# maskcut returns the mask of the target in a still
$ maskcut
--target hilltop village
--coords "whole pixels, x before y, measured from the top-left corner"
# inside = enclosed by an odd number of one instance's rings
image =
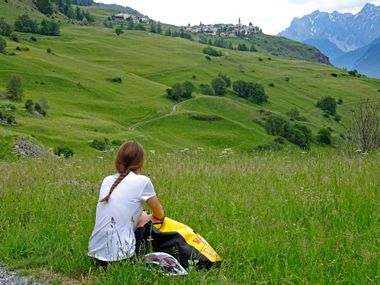
[[[262,28],[261,30],[259,26],[254,26],[251,21],[248,26],[242,24],[239,17],[238,24],[234,25],[235,24],[210,24],[206,25],[201,23],[199,25],[191,26],[190,24],[187,26],[183,26],[182,29],[187,32],[195,34],[202,34],[214,36],[219,36],[223,38],[232,37],[245,37],[249,38],[257,34],[262,33]]]
[[[242,24],[239,17],[238,24],[203,24],[202,22],[198,25],[191,26],[190,24],[181,27],[182,31],[194,34],[199,34],[213,36],[218,36],[224,38],[240,37],[245,38],[250,38],[257,34],[262,33],[262,28],[253,25],[251,21],[248,26]],[[113,21],[130,21],[136,24],[138,23],[149,24],[155,23],[155,21],[151,19],[147,16],[139,16],[131,14],[125,13],[120,13],[111,16]]]

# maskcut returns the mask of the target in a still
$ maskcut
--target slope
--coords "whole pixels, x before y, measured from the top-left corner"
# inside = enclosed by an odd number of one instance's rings
[[[333,128],[337,139],[344,130],[344,125],[323,117],[315,107],[316,100],[328,95],[343,99],[345,103],[339,111],[343,116],[343,123],[347,123],[350,104],[360,100],[360,94],[375,97],[380,86],[379,81],[363,78],[350,78],[342,71],[326,65],[275,57],[267,52],[247,53],[236,51],[225,51],[226,56],[207,61],[202,53],[203,46],[195,42],[138,31],[127,31],[119,37],[110,29],[91,26],[64,24],[61,37],[37,36],[38,42],[29,42],[30,34],[19,34],[22,43],[8,42],[7,52],[15,52],[15,56],[0,54],[0,93],[12,75],[20,75],[23,79],[26,99],[39,100],[44,97],[50,106],[48,116],[43,120],[25,111],[22,103],[15,103],[17,126],[0,126],[0,135],[4,140],[22,134],[30,135],[49,148],[63,143],[73,148],[79,154],[93,154],[94,150],[88,146],[92,140],[105,138],[113,140],[138,139],[149,149],[165,151],[186,148],[206,147],[218,149],[233,148],[238,151],[245,151],[257,145],[271,142],[273,138],[267,134],[259,122],[262,121],[261,110],[284,115],[292,108],[297,107],[308,120],[307,124],[316,132],[320,127],[329,126]],[[224,97],[211,97],[195,93],[194,99],[181,103],[173,110],[174,103],[165,97],[165,90],[177,82],[191,80],[194,85],[207,84],[221,72],[235,80],[239,79],[263,83],[271,103],[259,106],[238,98],[231,93]],[[218,116],[218,120],[202,120],[197,114]],[[17,46],[29,47],[29,52],[15,51]],[[109,80],[120,76],[122,83],[114,83]],[[332,71],[340,74],[338,78],[331,77]],[[1,100],[2,105],[10,103]],[[269,82],[275,87],[268,87]],[[53,52],[47,53],[49,47]]]

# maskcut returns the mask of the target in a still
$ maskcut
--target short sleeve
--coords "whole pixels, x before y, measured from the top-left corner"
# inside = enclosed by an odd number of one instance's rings
[[[150,179],[149,179],[146,184],[143,190],[141,195],[141,199],[145,202],[146,201],[150,198],[157,195],[156,194],[153,185]]]

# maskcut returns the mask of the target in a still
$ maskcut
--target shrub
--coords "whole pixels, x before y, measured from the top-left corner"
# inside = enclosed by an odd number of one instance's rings
[[[204,121],[219,121],[223,120],[223,118],[219,116],[215,115],[199,114],[192,114],[188,116],[190,117],[189,118],[193,120]]]
[[[261,104],[267,101],[268,101],[268,97],[265,93],[264,87],[260,84],[250,82],[246,82],[242,80],[238,80],[233,83],[233,89],[237,94],[238,96],[246,99],[252,102],[257,104]]]
[[[219,77],[223,79],[226,83],[227,84],[227,88],[231,87],[231,80],[228,76],[221,73],[219,73],[218,76]]]
[[[331,140],[331,131],[329,129],[325,128],[318,130],[317,141],[324,144],[330,145],[332,141]]]
[[[31,36],[30,39],[30,41],[35,42],[37,42],[37,38],[35,36]]]
[[[7,45],[6,41],[1,37],[0,38],[0,53],[4,53],[5,51],[5,49]]]
[[[270,87],[274,87],[275,86],[274,83],[272,83],[272,82],[267,85]]]
[[[191,82],[187,81],[182,84],[178,83],[177,83],[172,86],[172,88],[166,90],[168,98],[178,102],[192,98],[192,92],[193,92],[195,88],[193,84]]]
[[[115,83],[122,83],[122,78],[118,77],[113,77],[115,78],[107,78],[108,81]]]
[[[29,100],[26,100],[25,105],[26,110],[28,110],[30,112],[34,111],[34,103],[31,99],[27,99]]]
[[[12,41],[16,42],[20,42],[20,40],[17,34],[15,33],[11,33],[10,38]]]
[[[289,77],[285,77],[285,81],[288,82],[290,81],[290,78]]]
[[[327,112],[332,115],[334,115],[336,114],[337,104],[336,100],[334,98],[330,97],[325,97],[318,101],[316,106],[322,110]]]
[[[0,35],[4,36],[9,37],[12,31],[12,27],[3,19],[5,18],[1,18],[0,21]]]
[[[26,14],[19,16],[16,20],[14,24],[15,30],[20,32],[29,33],[37,33],[38,31],[38,25],[37,21],[33,20]]]
[[[332,76],[336,78],[338,77],[338,74],[334,73],[331,73],[331,77]]]
[[[269,134],[286,138],[290,142],[304,149],[309,149],[312,141],[312,134],[311,130],[307,126],[296,124],[293,126],[287,121],[281,117],[276,115],[270,115],[266,121],[264,126]]]
[[[220,78],[222,77],[218,77],[214,79],[213,79],[211,83],[211,85],[214,91],[215,95],[220,96],[225,95],[227,86],[227,84],[224,79]]]
[[[41,99],[40,102],[35,103],[34,109],[39,113],[44,116],[46,116],[47,115],[48,105],[46,100],[45,99]]]
[[[91,147],[100,151],[105,151],[107,148],[107,144],[105,140],[99,140],[95,139],[90,143],[90,147]]]
[[[60,24],[54,21],[49,21],[45,19],[40,23],[39,29],[38,30],[39,34],[46,35],[55,36],[59,36],[60,32]]]
[[[299,116],[300,118],[300,113],[297,108],[294,108],[292,109],[288,112],[286,113],[289,118],[294,121],[294,120],[298,120]]]
[[[238,50],[241,51],[248,51],[248,46],[247,48],[246,44],[242,43],[243,44],[238,44]]]
[[[183,86],[183,90],[184,92],[182,97],[186,99],[188,99],[192,98],[192,92],[193,92],[195,88],[193,84],[191,82],[187,81],[186,81],[181,85]]]
[[[252,52],[257,52],[258,51],[256,47],[253,45],[251,45],[250,50]]]
[[[10,80],[7,86],[7,90],[8,94],[7,93],[7,98],[13,101],[21,101],[23,97],[23,90],[22,81],[20,77],[18,76],[13,76]]]
[[[202,94],[207,95],[215,95],[213,90],[211,86],[207,84],[200,84],[199,88],[199,92]]]
[[[215,49],[210,46],[203,48],[203,53],[208,55],[210,56],[219,57],[223,55],[222,52]]]
[[[54,53],[53,52],[51,48],[47,48],[46,52],[50,54]]]
[[[211,61],[211,57],[208,55],[205,56],[206,60]]]
[[[74,154],[74,152],[70,147],[61,145],[55,148],[54,149],[54,154],[58,156],[64,156],[66,158],[72,157]]]
[[[343,104],[343,99],[341,98],[340,97],[337,101],[338,106],[339,105]]]
[[[116,35],[119,36],[125,32],[120,28],[116,28],[115,31]]]

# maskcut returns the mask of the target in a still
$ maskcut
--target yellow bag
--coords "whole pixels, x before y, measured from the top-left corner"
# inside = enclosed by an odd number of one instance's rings
[[[165,218],[162,223],[153,223],[155,224],[149,223],[142,228],[136,230],[136,237],[138,248],[141,248],[141,240],[148,240],[152,241],[152,247],[155,252],[164,252],[170,254],[176,258],[184,268],[187,268],[190,264],[198,268],[204,268],[208,269],[212,266],[221,262],[221,258],[204,238],[186,225],[169,218]]]

